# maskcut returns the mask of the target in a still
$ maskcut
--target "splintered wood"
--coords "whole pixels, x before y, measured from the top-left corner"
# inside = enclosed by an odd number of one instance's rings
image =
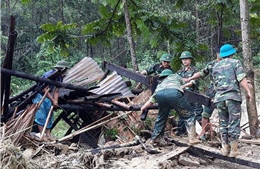
[[[140,116],[141,112],[139,111],[131,111],[133,112],[126,115],[127,116],[122,116],[122,118],[118,119],[116,119],[106,124],[106,129],[112,129],[114,128],[118,130],[118,136],[120,136],[120,140],[123,140],[124,142],[128,142],[132,140],[135,136],[136,135],[135,132],[145,128],[144,126],[144,122],[140,120]],[[134,100],[129,101],[128,105],[142,105],[149,99],[151,95],[151,91],[149,90],[145,90],[137,96],[132,99]],[[123,114],[126,112],[120,111],[119,110],[118,114]],[[157,110],[152,110],[155,111]]]

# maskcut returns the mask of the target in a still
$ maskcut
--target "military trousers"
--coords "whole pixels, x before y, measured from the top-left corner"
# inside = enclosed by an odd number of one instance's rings
[[[182,92],[176,89],[162,89],[156,93],[156,97],[159,109],[159,112],[155,122],[153,133],[151,138],[152,140],[156,139],[159,135],[164,135],[164,131],[169,114],[171,109],[174,109],[184,121],[186,126],[186,127],[191,124],[195,124],[195,115],[196,115],[192,106],[183,96]]]
[[[224,100],[226,101],[222,101],[215,103],[218,113],[219,117],[220,135],[221,135],[222,143],[224,144],[228,144],[238,140],[238,137],[239,139],[241,129],[240,128],[241,108],[241,103],[240,101],[230,100]]]

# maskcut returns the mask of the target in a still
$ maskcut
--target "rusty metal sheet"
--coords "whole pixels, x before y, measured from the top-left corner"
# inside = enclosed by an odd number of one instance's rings
[[[98,84],[96,85],[101,87],[94,89],[89,91],[98,94],[102,94],[117,93],[121,93],[122,95],[122,97],[134,97],[134,95],[131,91],[126,85],[125,82],[121,76],[119,75],[114,71],[103,80]]]
[[[66,83],[70,83],[74,85],[85,86],[89,84],[93,83],[101,79],[104,74],[103,70],[100,67],[97,63],[96,61],[89,57],[86,57],[84,58],[70,69],[65,77],[63,82]]]

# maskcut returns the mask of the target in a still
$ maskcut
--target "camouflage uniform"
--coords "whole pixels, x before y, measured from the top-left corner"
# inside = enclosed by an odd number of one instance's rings
[[[179,73],[177,74],[183,78],[187,78],[192,77],[197,71],[198,73],[198,69],[194,66],[190,66],[189,68],[182,67],[177,73]],[[199,80],[195,80],[195,84],[191,86],[193,87],[186,87],[185,89],[196,92],[199,92],[198,85],[199,87]]]
[[[146,69],[144,70],[148,73],[146,74],[149,75],[154,74],[156,76],[160,74],[164,69],[169,69],[173,71],[174,73],[174,71],[171,67],[165,68],[160,64],[159,63],[154,65],[153,66]]]
[[[162,135],[164,135],[164,131],[167,120],[169,114],[171,109],[175,109],[179,114],[182,119],[184,120],[186,128],[193,125],[194,127],[195,117],[195,113],[192,106],[191,105],[183,96],[183,91],[181,87],[184,83],[181,77],[176,74],[171,74],[160,83],[157,87],[154,93],[150,99],[151,102],[153,103],[157,102],[159,107],[159,111],[155,124],[153,133],[151,139],[154,140],[157,136]]]
[[[214,102],[218,111],[219,116],[220,130],[223,145],[224,144],[228,144],[237,141],[239,137],[240,133],[240,127],[241,107],[241,103],[242,99],[241,96],[239,83],[246,75],[243,69],[241,62],[237,60],[230,58],[225,58],[220,61],[213,67],[213,71],[212,73],[216,92]]]
[[[188,78],[193,76],[199,70],[194,66],[190,66],[188,69],[184,67],[181,68],[177,73],[183,78]],[[201,116],[203,109],[202,105],[197,103],[191,102],[189,101],[191,105],[192,105],[194,110],[196,114],[196,120],[201,121]],[[186,132],[186,130],[184,124],[183,119],[179,118],[178,124],[178,128],[177,132],[178,135]],[[192,85],[192,87],[186,87],[185,89],[196,92],[199,92],[198,85],[199,87],[199,80],[195,80],[195,84]]]
[[[203,78],[209,75],[210,77],[210,85],[208,86],[205,94],[211,98],[214,99],[215,93],[216,93],[214,89],[214,83],[212,75],[212,70],[214,66],[218,61],[216,60],[214,60],[210,62],[205,66],[206,67],[199,72],[201,77]],[[211,116],[214,109],[214,108],[204,106],[204,110],[202,114],[202,117],[205,118],[209,118]]]

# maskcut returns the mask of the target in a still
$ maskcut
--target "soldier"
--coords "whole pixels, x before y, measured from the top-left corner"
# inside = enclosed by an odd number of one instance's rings
[[[241,63],[239,60],[233,59],[233,55],[237,51],[229,44],[224,44],[220,49],[220,56],[221,60],[214,65],[212,73],[216,92],[214,100],[215,105],[218,111],[219,118],[220,132],[222,142],[222,146],[221,153],[225,156],[229,155],[231,157],[236,157],[238,154],[238,140],[240,133],[241,104],[242,100],[241,95],[240,85],[247,91],[247,96],[250,100],[251,96],[252,98],[249,87],[247,83],[246,76]],[[231,146],[231,151],[229,150]]]
[[[171,59],[172,61],[172,56],[170,54],[166,53],[162,55],[160,59],[160,61],[161,63],[156,64],[151,67],[148,68],[140,72],[141,74],[145,75],[149,75],[154,74],[156,76],[160,74],[164,69],[169,69],[173,71],[173,70],[170,65]]]
[[[159,112],[155,122],[155,124],[151,139],[148,143],[153,144],[157,144],[160,146],[165,146],[166,142],[163,137],[164,135],[164,130],[166,125],[167,119],[171,109],[175,109],[179,114],[180,117],[184,120],[187,131],[188,131],[189,143],[191,145],[199,143],[200,141],[196,139],[195,124],[195,113],[192,106],[190,104],[183,96],[183,90],[182,88],[186,87],[183,80],[178,74],[173,74],[172,70],[166,69],[159,75],[160,79],[165,78],[157,87],[154,93],[148,101],[143,105],[141,109],[142,111],[157,102],[159,107]]]
[[[190,52],[188,51],[184,51],[183,53],[182,51],[180,58],[182,62],[182,68],[177,72],[179,76],[180,76],[183,78],[188,78],[194,75],[198,70],[195,66],[191,65],[192,60],[193,58]],[[187,90],[193,91],[195,92],[199,92],[199,81],[197,80],[190,80],[192,81],[188,82],[185,88]],[[203,108],[201,104],[190,102],[194,109],[196,113],[196,120],[201,121],[201,114],[203,110]],[[186,132],[183,119],[179,118],[178,124],[178,128],[176,132],[175,133],[176,135],[180,135]]]
[[[213,100],[215,95],[214,84],[212,74],[212,70],[214,66],[220,59],[219,55],[220,47],[218,46],[214,48],[214,51],[216,55],[216,59],[210,62],[199,72],[196,73],[191,77],[183,80],[186,82],[191,82],[189,81],[193,80],[197,79],[201,77],[204,78],[208,76],[209,74],[210,81],[210,85],[208,86],[205,94],[211,98],[213,102]],[[209,107],[205,106],[204,107],[202,114],[202,122],[201,120],[202,128],[203,129],[201,135],[199,139],[204,140],[206,140],[205,133],[208,129],[206,126],[209,122],[209,119],[214,109],[214,108]]]

